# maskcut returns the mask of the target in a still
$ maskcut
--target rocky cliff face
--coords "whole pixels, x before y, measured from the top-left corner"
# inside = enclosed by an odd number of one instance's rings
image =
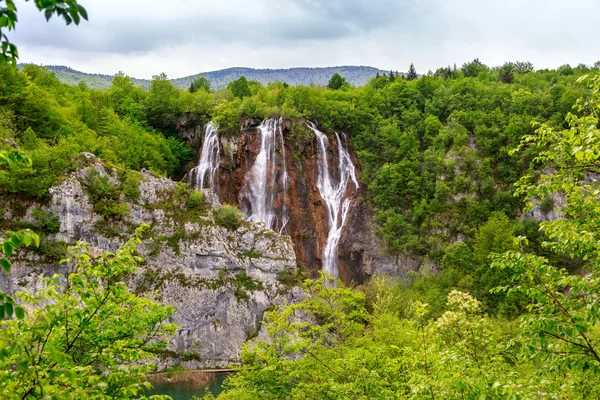
[[[62,184],[51,189],[52,198],[49,204],[28,203],[22,199],[4,202],[0,214],[4,220],[40,227],[40,215],[55,222],[56,228],[44,235],[41,250],[19,252],[9,276],[0,273],[0,290],[12,293],[21,290],[35,291],[40,277],[65,272],[56,262],[65,246],[79,240],[89,241],[93,252],[117,249],[122,244],[136,226],[142,223],[151,225],[150,233],[138,249],[146,262],[131,283],[132,288],[141,294],[155,293],[162,302],[173,306],[177,310],[173,320],[180,328],[164,361],[168,363],[179,362],[187,367],[210,367],[226,365],[238,361],[238,351],[244,342],[258,334],[263,313],[275,304],[295,301],[302,293],[290,284],[296,270],[296,260],[292,243],[289,238],[267,230],[260,224],[245,222],[234,231],[215,223],[214,216],[221,206],[211,191],[205,193],[204,202],[191,211],[188,207],[189,191],[187,186],[143,172],[139,175],[139,191],[134,201],[122,193],[118,201],[127,211],[121,217],[103,218],[99,215],[100,206],[91,200],[89,182],[90,175],[105,177],[114,188],[124,187],[123,180],[117,171],[107,168],[88,154],[85,168],[67,178]]]
[[[279,173],[285,169],[289,176],[289,188],[285,197],[280,190],[274,195],[274,207],[277,213],[285,208],[290,217],[284,231],[292,240],[297,260],[303,270],[314,276],[322,267],[322,256],[329,228],[326,204],[317,186],[318,174],[318,144],[315,136],[303,120],[283,119],[280,124],[286,151],[277,150],[280,156],[276,161],[275,173]],[[381,273],[408,279],[408,270],[419,270],[421,263],[408,257],[385,255],[382,244],[376,235],[371,213],[366,200],[368,196],[365,186],[361,184],[358,193],[349,189],[343,197],[352,199],[347,219],[339,245],[338,264],[342,281],[360,283],[370,276]],[[214,190],[222,202],[237,205],[242,209],[246,208],[243,189],[249,173],[258,157],[261,147],[260,120],[246,119],[241,122],[239,135],[221,135],[220,140],[221,155],[218,175],[214,183]],[[332,176],[339,176],[338,161],[336,154],[336,141],[334,137],[330,137],[327,153]],[[351,148],[350,153],[360,179],[360,168]],[[188,136],[197,137],[198,133],[188,132]]]

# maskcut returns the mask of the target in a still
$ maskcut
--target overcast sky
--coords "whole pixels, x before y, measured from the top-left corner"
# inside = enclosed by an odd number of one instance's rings
[[[89,13],[89,22],[83,21],[80,26],[65,26],[62,20],[55,19],[47,23],[31,1],[19,3],[17,30],[9,36],[19,47],[20,61],[51,65],[64,65],[87,72],[112,74],[121,70],[131,76],[145,79],[164,71],[171,78],[236,66],[263,68],[311,67],[346,65],[366,65],[405,72],[412,61],[420,74],[453,63],[461,64],[476,57],[493,67],[509,60],[532,61],[536,68],[554,68],[566,63],[574,65],[581,63],[592,64],[600,59],[600,1],[596,0],[230,0],[79,0]]]

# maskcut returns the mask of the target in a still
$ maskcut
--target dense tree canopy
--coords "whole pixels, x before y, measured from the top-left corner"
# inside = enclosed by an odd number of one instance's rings
[[[154,78],[149,91],[138,87],[126,75],[117,74],[109,91],[63,85],[45,69],[30,65],[20,70],[0,65],[0,152],[12,152],[18,146],[33,162],[0,169],[0,192],[4,195],[48,199],[48,188],[77,168],[79,152],[91,152],[116,166],[119,174],[143,168],[176,178],[187,171],[193,152],[183,141],[179,129],[199,126],[213,119],[225,135],[238,135],[240,120],[248,116],[259,120],[274,116],[317,121],[325,132],[346,131],[367,193],[362,200],[372,208],[377,229],[390,254],[413,258],[437,273],[430,273],[424,268],[404,283],[376,280],[359,290],[328,288],[318,281],[309,281],[307,290],[315,296],[296,306],[283,307],[270,313],[266,329],[275,340],[248,347],[243,354],[245,363],[225,398],[310,398],[321,390],[332,398],[483,398],[528,398],[551,393],[563,398],[597,398],[598,316],[596,310],[597,215],[598,97],[596,70],[583,66],[534,71],[530,63],[518,62],[491,69],[476,59],[460,68],[446,67],[412,80],[379,76],[363,87],[337,86],[289,86],[279,82],[266,85],[240,78],[226,89],[210,92],[177,89],[163,74]],[[292,129],[285,139],[309,145],[312,138]],[[590,88],[576,82],[578,77],[589,72]],[[556,214],[568,215],[568,219],[539,223]],[[535,373],[548,364],[548,375],[541,378]]]

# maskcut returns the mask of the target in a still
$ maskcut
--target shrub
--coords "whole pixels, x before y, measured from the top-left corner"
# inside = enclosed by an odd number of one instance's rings
[[[119,192],[118,187],[110,182],[107,175],[101,175],[97,169],[93,167],[91,167],[86,170],[85,185],[90,196],[93,202],[97,202],[112,199],[117,199],[119,196]]]
[[[243,215],[241,211],[236,207],[228,204],[224,204],[221,209],[215,211],[214,216],[215,223],[228,229],[233,230],[238,229],[243,219]]]
[[[140,184],[143,179],[142,175],[138,172],[132,171],[127,171],[124,175],[122,182],[122,190],[126,197],[132,201],[137,202],[141,194],[140,188]]]
[[[125,217],[130,210],[129,206],[125,203],[117,201],[109,201],[105,202],[102,202],[95,205],[95,209],[103,218],[110,219],[121,219]]]
[[[554,209],[555,203],[554,199],[550,196],[546,196],[541,202],[539,206],[541,211],[545,214],[549,213],[550,212]]]
[[[201,208],[204,204],[204,200],[205,201],[203,192],[198,190],[193,190],[190,194],[187,205],[188,209],[197,209]]]
[[[33,219],[34,217],[36,227],[43,232],[50,233],[58,233],[60,228],[60,219],[55,215],[51,212],[40,209],[34,209],[32,212]]]
[[[108,175],[101,175],[96,168],[91,167],[86,170],[85,185],[94,207],[94,211],[101,215],[104,219],[121,219],[125,217],[130,210],[129,206],[119,199],[123,191],[120,187],[110,182]],[[130,183],[129,186],[130,193],[134,190],[130,187],[134,185]]]

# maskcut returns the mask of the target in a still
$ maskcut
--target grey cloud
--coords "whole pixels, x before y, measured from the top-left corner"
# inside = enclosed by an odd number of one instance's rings
[[[208,7],[184,8],[182,15],[172,18],[167,18],[159,13],[148,12],[138,16],[133,12],[128,15],[94,15],[90,9],[91,21],[83,23],[77,28],[63,26],[62,21],[52,21],[47,25],[41,15],[36,15],[36,10],[30,9],[22,13],[23,21],[14,35],[16,41],[29,45],[67,48],[75,51],[109,53],[143,53],[183,43],[241,43],[250,46],[284,46],[303,41],[316,41],[337,40],[391,27],[401,30],[412,27],[422,11],[419,6],[424,0],[383,0],[375,2],[367,2],[359,0],[331,0],[327,1],[305,0],[284,1],[280,0],[262,0],[265,8],[254,14],[248,14],[232,9],[229,14],[213,15]]]
[[[171,76],[181,76],[207,70],[237,66],[270,67],[315,66],[358,64],[405,70],[413,61],[420,73],[453,63],[459,64],[477,57],[489,65],[498,65],[507,60],[528,59],[538,67],[556,67],[561,64],[593,63],[599,56],[594,52],[600,27],[596,20],[600,12],[600,3],[594,0],[528,0],[80,0],[88,9],[90,20],[77,27],[65,27],[62,21],[46,21],[30,2],[21,2],[17,32],[11,36],[20,48],[24,62],[42,62],[48,64],[66,64],[86,70],[112,73],[122,68],[134,76],[148,76],[165,70]]]

